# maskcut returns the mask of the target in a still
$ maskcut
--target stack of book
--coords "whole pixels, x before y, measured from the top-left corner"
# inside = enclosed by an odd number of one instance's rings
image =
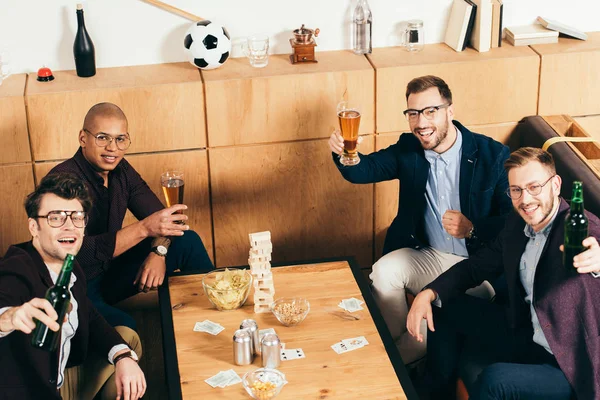
[[[454,0],[452,6],[445,37],[445,43],[455,50],[460,51],[464,50],[468,44],[479,52],[484,52],[488,51],[492,48],[501,46],[502,36],[502,19],[503,7],[502,0]]]
[[[511,44],[515,46],[519,46],[539,44],[556,43],[558,42],[558,32],[546,28],[538,24],[532,24],[534,25],[529,25],[506,28],[506,40]]]

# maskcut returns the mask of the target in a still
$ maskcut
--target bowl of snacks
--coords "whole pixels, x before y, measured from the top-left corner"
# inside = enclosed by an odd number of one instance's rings
[[[249,294],[252,283],[252,276],[247,270],[241,269],[231,269],[225,268],[225,270],[216,270],[206,274],[202,280],[204,291],[210,301],[217,309],[221,311],[238,309],[244,304]]]
[[[264,368],[260,368],[253,371],[249,371],[243,376],[242,381],[244,388],[253,399],[260,400],[269,400],[275,398],[280,392],[286,382],[285,375],[276,369]]]
[[[280,323],[281,323],[285,326],[293,326],[297,325],[305,319],[310,309],[310,303],[304,298],[297,297],[295,298],[279,298],[271,304],[271,310]]]

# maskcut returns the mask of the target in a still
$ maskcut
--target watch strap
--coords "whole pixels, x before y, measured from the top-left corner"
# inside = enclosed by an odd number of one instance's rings
[[[116,356],[113,360],[113,364],[116,365],[119,360],[126,358],[130,358],[135,361],[137,362],[137,361],[134,357],[131,351],[127,351],[123,353]]]

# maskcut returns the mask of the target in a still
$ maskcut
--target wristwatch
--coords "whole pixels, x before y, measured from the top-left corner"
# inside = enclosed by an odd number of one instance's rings
[[[157,245],[159,246],[152,247],[152,249],[151,250],[156,254],[162,257],[165,257],[167,254],[167,247],[166,247],[162,245]]]
[[[474,239],[476,238],[475,231],[475,227],[473,224],[472,227],[466,236],[467,239]]]
[[[130,350],[120,354],[113,359],[113,364],[116,365],[118,361],[119,361],[124,358],[130,358],[136,362],[140,361],[136,353]]]

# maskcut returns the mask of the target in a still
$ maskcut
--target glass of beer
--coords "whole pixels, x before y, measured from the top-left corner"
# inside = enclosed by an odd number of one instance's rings
[[[347,166],[357,165],[360,161],[357,149],[358,135],[361,116],[360,110],[356,105],[346,101],[341,101],[337,107],[337,113],[341,132],[344,142],[344,147],[342,155],[340,157],[340,164]]]
[[[177,204],[182,204],[184,195],[184,176],[183,172],[179,171],[174,171],[170,170],[165,172],[161,175],[161,183],[166,202],[168,207]],[[176,221],[174,222],[183,224],[185,221]],[[184,211],[179,211],[176,213],[182,214]]]

